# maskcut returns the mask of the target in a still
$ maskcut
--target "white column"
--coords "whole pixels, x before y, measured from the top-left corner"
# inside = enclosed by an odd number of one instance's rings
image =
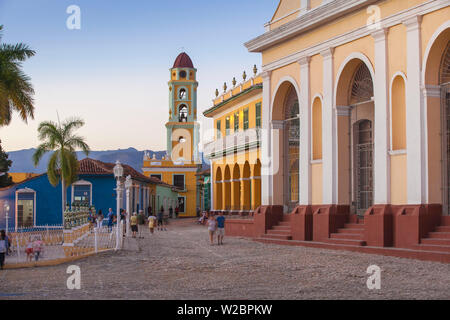
[[[390,161],[388,152],[390,139],[389,135],[390,131],[389,125],[390,121],[388,90],[388,70],[386,29],[382,29],[371,34],[375,41],[375,68],[374,91],[375,98],[374,117],[374,204],[390,204]]]
[[[131,208],[130,189],[132,188],[127,187],[126,190],[126,212],[127,214],[126,219],[127,227],[126,236],[129,237],[131,236],[130,223],[130,219],[131,211],[130,213]]]
[[[311,188],[311,167],[310,163],[311,157],[311,116],[310,93],[310,57],[304,57],[299,60],[300,68],[300,95],[299,99],[300,109],[300,158],[299,193],[300,205],[309,205],[312,203]]]
[[[272,117],[271,106],[271,71],[262,73],[263,83],[262,119],[261,142],[261,177],[262,175],[261,187],[262,205],[272,205],[272,200],[273,172],[272,168],[273,164],[273,159],[271,135],[271,121]]]
[[[211,159],[210,161],[210,186],[211,184],[210,191],[210,205],[211,211],[214,210],[214,187],[215,175],[213,169],[213,163]]]
[[[322,133],[323,159],[323,204],[337,204],[337,164],[338,160],[337,155],[337,137],[336,114],[333,104],[334,98],[334,85],[333,56],[334,50],[332,47],[321,52],[323,59],[323,90]]]
[[[303,14],[307,12],[310,8],[310,0],[301,0],[301,6],[300,10],[301,9],[300,13]]]
[[[425,121],[426,118],[421,87],[421,19],[420,15],[403,22],[407,29],[407,74],[406,99],[406,114],[407,156],[407,190],[408,204],[420,204],[426,202],[426,159],[427,153],[425,137],[425,130],[426,126]]]

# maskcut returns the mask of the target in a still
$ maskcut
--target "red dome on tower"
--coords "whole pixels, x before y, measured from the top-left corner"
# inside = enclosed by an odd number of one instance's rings
[[[194,68],[191,58],[184,52],[183,52],[179,54],[174,63],[173,68]]]

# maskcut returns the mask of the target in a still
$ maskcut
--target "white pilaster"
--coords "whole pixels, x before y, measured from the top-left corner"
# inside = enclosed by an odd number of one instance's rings
[[[301,3],[300,14],[303,14],[307,12],[310,8],[310,0],[301,0]]]
[[[323,59],[323,97],[322,126],[323,165],[323,204],[337,204],[337,164],[338,160],[337,155],[337,137],[336,112],[333,105],[334,95],[334,75],[333,66],[334,62],[333,58],[334,48],[330,48],[321,52]]]
[[[389,115],[388,83],[387,38],[387,29],[376,30],[372,35],[375,41],[375,68],[374,91],[375,98],[374,117],[374,204],[390,204],[390,161],[388,151],[389,151],[390,131],[389,122],[390,113]]]
[[[262,205],[268,205],[272,204],[272,200],[273,172],[272,168],[273,164],[273,159],[271,135],[271,120],[272,116],[271,107],[271,71],[262,73],[263,83],[262,119],[261,142],[261,170],[262,180],[261,185],[262,199]]]
[[[213,170],[213,163],[211,159],[210,161],[210,198],[210,206],[211,210],[214,210],[214,195],[215,173]]]
[[[427,154],[425,136],[426,120],[421,84],[421,22],[422,18],[419,15],[403,22],[407,29],[407,75],[406,98],[406,122],[407,126],[406,130],[407,140],[407,192],[408,204],[420,204],[426,202],[426,158]]]
[[[312,203],[311,182],[311,168],[310,164],[311,154],[311,117],[310,94],[310,57],[304,57],[299,60],[300,68],[300,95],[299,99],[300,109],[300,157],[299,193],[300,205],[309,205]]]

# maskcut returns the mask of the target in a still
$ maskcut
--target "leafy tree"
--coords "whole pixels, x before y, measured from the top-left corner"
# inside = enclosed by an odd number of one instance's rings
[[[33,100],[34,91],[31,80],[22,70],[22,62],[35,55],[35,51],[31,50],[28,46],[22,43],[12,44],[6,44],[2,43],[0,46],[0,127],[9,125],[11,121],[13,111],[18,111],[23,121],[27,122],[28,118],[34,119],[34,98]],[[3,25],[0,25],[0,41],[2,37]]]
[[[38,147],[33,156],[34,165],[37,166],[44,155],[48,152],[53,152],[49,160],[47,167],[47,173],[49,181],[55,188],[61,180],[62,191],[62,207],[64,213],[66,201],[66,188],[77,180],[78,163],[76,153],[76,149],[81,149],[88,157],[90,150],[89,146],[85,143],[84,138],[75,134],[74,131],[84,126],[84,121],[79,118],[69,118],[61,124],[50,121],[41,122],[38,128],[39,139],[42,143]]]
[[[12,184],[12,179],[8,174],[8,172],[12,164],[12,161],[8,159],[8,154],[2,150],[1,141],[0,139],[0,188],[5,187],[6,187]]]

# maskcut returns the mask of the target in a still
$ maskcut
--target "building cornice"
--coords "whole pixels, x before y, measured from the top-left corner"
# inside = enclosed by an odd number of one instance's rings
[[[356,29],[332,38],[299,51],[264,65],[263,66],[263,72],[272,71],[287,65],[295,63],[302,57],[307,56],[313,56],[321,53],[326,49],[340,46],[364,37],[374,35],[374,30],[367,27],[367,26],[363,26]],[[385,18],[380,21],[381,28],[388,28],[400,24],[407,23],[409,19],[413,19],[418,16],[425,15],[431,12],[444,8],[448,6],[448,0],[432,0],[418,5]]]
[[[380,0],[335,0],[320,6],[299,16],[298,18],[281,26],[245,43],[245,45],[250,52],[260,52],[275,45],[280,42],[311,30],[311,29],[316,28],[341,16],[376,2]]]

